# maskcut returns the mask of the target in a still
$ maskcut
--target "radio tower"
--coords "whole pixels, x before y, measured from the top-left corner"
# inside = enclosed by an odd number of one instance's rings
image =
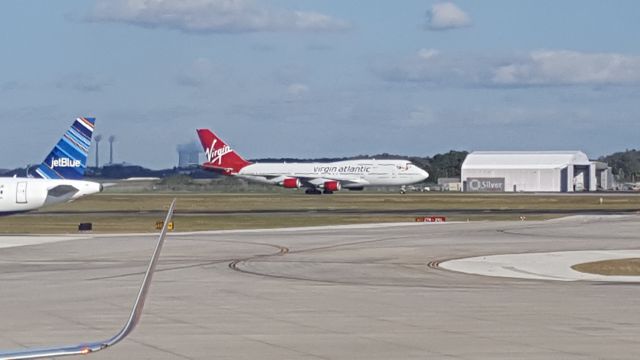
[[[102,135],[96,135],[94,138],[96,144],[95,161],[95,167],[98,168],[99,166],[99,144],[102,139]]]
[[[113,143],[115,142],[116,138],[114,135],[110,135],[108,139],[110,147],[110,155],[109,164],[113,164]]]

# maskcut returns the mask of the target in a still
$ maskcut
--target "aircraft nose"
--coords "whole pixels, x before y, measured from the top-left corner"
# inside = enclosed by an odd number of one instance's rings
[[[428,172],[423,169],[420,169],[420,175],[422,178],[422,180],[426,180],[429,176]]]

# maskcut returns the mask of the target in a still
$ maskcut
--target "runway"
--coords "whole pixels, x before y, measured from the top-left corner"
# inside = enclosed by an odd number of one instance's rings
[[[636,359],[640,357],[639,284],[584,281],[565,282],[470,275],[436,268],[432,265],[451,259],[502,254],[588,250],[639,249],[640,216],[624,216],[583,216],[544,222],[486,222],[329,227],[288,230],[214,232],[170,235],[166,243],[142,322],[129,339],[111,349],[91,356],[95,359],[533,359]],[[97,236],[16,247],[0,248],[0,348],[53,345],[105,338],[120,329],[128,315],[154,244],[154,235],[144,236]]]

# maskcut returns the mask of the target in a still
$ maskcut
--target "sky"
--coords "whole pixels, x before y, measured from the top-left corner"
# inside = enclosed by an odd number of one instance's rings
[[[245,158],[288,157],[336,157],[386,153],[413,156],[429,156],[451,150],[582,150],[591,158],[637,147],[640,131],[640,26],[638,1],[558,0],[359,1],[329,0],[62,0],[58,1],[8,0],[0,2],[0,142],[4,154],[0,159],[0,169],[39,163],[77,116],[96,116],[96,134],[116,136],[114,160],[158,169],[177,165],[176,145],[197,141],[195,128],[211,128]],[[107,158],[108,148],[105,140],[100,145],[102,160]]]

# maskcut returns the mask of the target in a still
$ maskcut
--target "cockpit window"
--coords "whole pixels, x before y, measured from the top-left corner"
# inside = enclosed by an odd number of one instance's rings
[[[396,165],[397,169],[400,170],[405,170],[403,171],[409,170],[412,164],[408,162],[402,165]]]

